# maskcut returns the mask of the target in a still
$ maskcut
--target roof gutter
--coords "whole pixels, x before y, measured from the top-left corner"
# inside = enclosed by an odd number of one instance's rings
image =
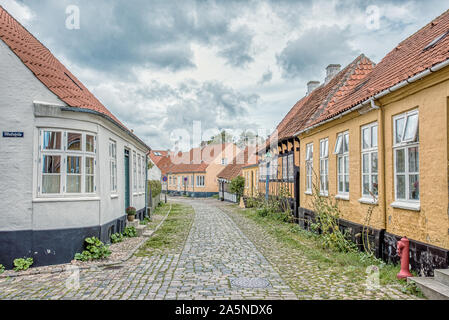
[[[61,107],[61,111],[78,112],[91,114],[99,116],[111,122],[118,127],[128,135],[138,142],[144,146],[149,150],[147,154],[148,155],[151,150],[151,148],[145,143],[127,129],[112,118],[108,116],[107,115],[97,111],[75,107]]]
[[[401,82],[388,88],[381,92],[371,97],[357,105],[349,109],[326,120],[318,123],[312,126],[302,130],[294,134],[295,137],[303,133],[311,130],[317,127],[325,124],[334,120],[339,119],[348,114],[352,112],[360,109],[365,106],[369,104],[375,109],[379,108],[375,105],[374,101],[379,99],[410,84],[422,79],[427,76],[448,66],[449,66],[449,59],[446,60],[427,69],[424,71]]]

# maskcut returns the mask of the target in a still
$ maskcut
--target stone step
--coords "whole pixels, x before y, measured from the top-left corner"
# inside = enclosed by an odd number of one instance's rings
[[[134,226],[136,229],[140,224],[140,220],[136,219],[134,221],[130,222],[131,221],[126,221],[126,225],[127,227]]]
[[[137,235],[138,237],[142,236],[144,233],[146,226],[144,225],[139,225],[136,227]]]
[[[424,295],[426,297],[431,300],[449,300],[449,287],[439,282],[433,277],[412,277],[407,279],[408,282],[414,282],[420,288]]]
[[[449,269],[438,269],[436,270],[435,271],[435,279],[441,283],[447,286],[449,286]]]

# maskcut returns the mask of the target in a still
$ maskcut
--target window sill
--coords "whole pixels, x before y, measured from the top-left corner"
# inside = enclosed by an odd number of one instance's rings
[[[70,202],[89,201],[100,201],[100,197],[76,197],[70,198],[66,197],[64,198],[62,197],[58,198],[52,197],[54,198],[35,198],[33,199],[33,203],[37,203],[56,202]]]
[[[327,193],[321,193],[320,191],[320,196],[323,197],[327,197],[330,195]]]
[[[345,195],[339,194],[340,195],[336,195],[335,198],[336,199],[340,200],[349,201],[350,199],[349,200],[349,195]]]
[[[396,201],[392,203],[391,202],[391,207],[399,209],[409,210],[412,211],[420,211],[420,204],[418,201],[417,203],[401,201]]]
[[[111,197],[111,199],[118,199],[119,197],[119,195],[117,194],[113,194],[109,197]]]
[[[378,199],[376,199],[365,197],[363,197],[358,200],[358,201],[363,204],[365,204],[378,205]]]
[[[310,191],[306,191],[305,193],[304,191],[304,194],[308,195],[312,195],[314,194]]]

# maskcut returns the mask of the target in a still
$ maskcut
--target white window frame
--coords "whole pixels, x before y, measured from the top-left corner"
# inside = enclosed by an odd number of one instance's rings
[[[134,151],[132,152],[133,158],[132,166],[133,168],[133,192],[136,193],[137,191],[137,155],[136,151]]]
[[[196,187],[205,187],[205,176],[203,175],[197,175],[196,178]]]
[[[337,194],[341,198],[345,199],[349,196],[350,186],[350,178],[349,174],[350,170],[349,155],[349,146],[350,142],[349,137],[349,130],[338,134],[335,147],[334,152],[337,156]],[[343,169],[341,172],[340,164],[341,160],[343,163]],[[343,189],[340,188],[340,183],[341,179],[343,182]],[[347,137],[347,148],[345,151],[345,141]],[[346,190],[346,178],[348,183],[348,190]],[[345,167],[347,163],[347,168]]]
[[[362,200],[366,199],[369,202],[373,202],[377,201],[379,188],[377,186],[377,191],[376,193],[373,187],[374,183],[374,176],[379,184],[379,169],[378,146],[378,124],[379,123],[375,122],[361,127],[361,169],[361,186]],[[368,179],[369,186],[369,190],[366,194],[364,186],[364,179],[366,176]],[[366,155],[368,158],[368,171],[364,173],[364,158]],[[369,139],[369,144],[365,147],[364,132],[367,131]],[[374,172],[374,157],[378,158],[377,159],[377,172]],[[376,137],[374,140],[373,132],[376,132]],[[375,199],[372,198],[374,194]]]
[[[110,179],[110,192],[114,194],[118,193],[117,192],[117,145],[116,141],[112,140],[109,140],[109,159]]]
[[[320,140],[320,195],[324,196],[328,196],[329,192],[329,142],[328,138],[325,138]]]
[[[285,155],[281,158],[282,160],[282,179],[285,183],[288,179],[288,160],[287,155]]]
[[[291,182],[295,181],[294,180],[294,154],[292,153],[290,153],[287,157],[288,179]]]
[[[310,143],[306,145],[306,155],[305,159],[306,169],[306,193],[308,194],[312,194],[313,186],[313,143]]]
[[[421,195],[419,191],[418,199],[410,199],[410,176],[418,175],[418,186],[420,179],[420,170],[419,159],[420,155],[419,142],[419,112],[417,108],[416,110],[409,111],[393,117],[393,135],[394,181],[395,190],[394,191],[396,203],[392,203],[392,207],[399,203],[407,203],[419,209],[420,199]],[[408,119],[413,116],[417,116],[418,117],[413,139],[404,139],[405,134],[407,127]],[[418,171],[410,172],[409,159],[409,150],[417,147],[418,159],[417,163]],[[404,151],[404,173],[397,173],[397,151],[402,150]],[[405,182],[405,198],[399,198],[398,193],[398,184],[397,180],[399,175],[404,176]],[[404,118],[404,124],[402,131],[401,141],[398,142],[396,138],[397,128],[397,120],[399,120]],[[397,206],[401,208],[400,204]]]
[[[97,135],[91,132],[67,129],[47,128],[38,128],[39,132],[38,186],[37,195],[38,197],[45,198],[65,197],[65,198],[96,195],[97,191],[96,185],[97,163]],[[45,156],[58,156],[61,158],[59,174],[43,174],[43,162]],[[42,193],[44,175],[59,175],[60,189],[58,193]],[[61,134],[61,149],[44,150],[44,132],[55,132]],[[74,193],[67,192],[67,175],[80,175],[80,192]],[[80,174],[72,174],[67,172],[67,157],[80,157]],[[81,134],[81,150],[68,150],[68,133]],[[86,136],[92,136],[94,139],[94,151],[92,152],[86,150]],[[93,170],[93,174],[86,174],[86,158],[92,158],[94,166]],[[93,192],[86,192],[86,180],[87,176],[93,176]]]

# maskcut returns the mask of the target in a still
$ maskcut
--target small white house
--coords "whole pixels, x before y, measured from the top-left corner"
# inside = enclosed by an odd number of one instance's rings
[[[125,207],[132,206],[136,208],[141,219],[146,213],[146,193],[147,155],[150,148],[108,111],[82,83],[52,55],[50,51],[35,38],[0,6],[0,135],[0,199],[2,206],[0,213],[0,263],[10,268],[15,258],[32,257],[36,266],[64,263],[72,260],[76,252],[82,252],[85,237],[96,236],[108,243],[111,234],[123,230],[126,218]]]

